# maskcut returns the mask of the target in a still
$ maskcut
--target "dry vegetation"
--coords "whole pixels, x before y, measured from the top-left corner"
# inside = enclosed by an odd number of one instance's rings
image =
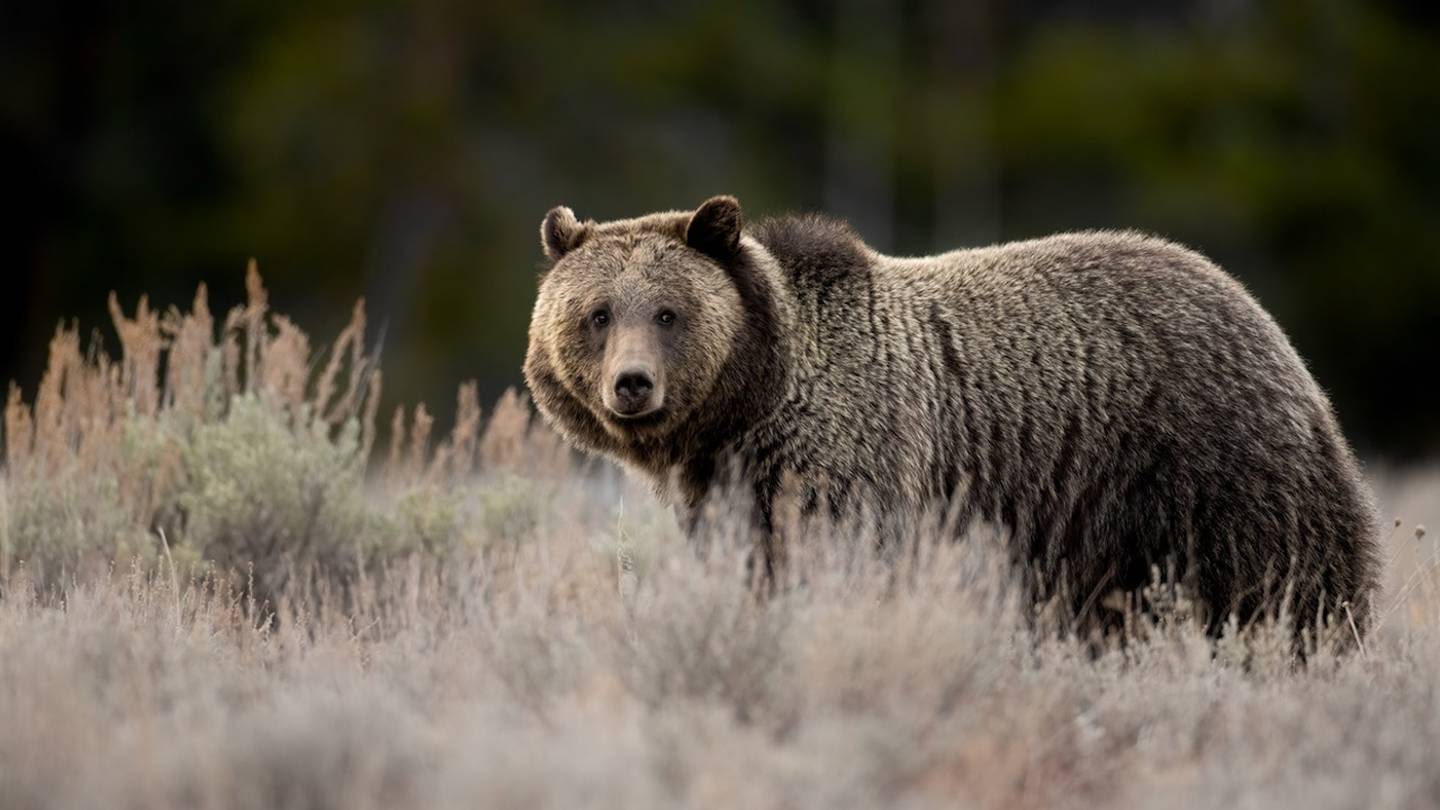
[[[1425,807],[1440,801],[1440,581],[1434,537],[1418,537],[1413,522],[1438,516],[1440,477],[1386,477],[1387,509],[1408,519],[1386,542],[1391,566],[1378,627],[1361,653],[1336,657],[1323,648],[1297,669],[1282,628],[1254,627],[1208,643],[1176,606],[1134,626],[1132,641],[1101,652],[1025,618],[985,537],[960,545],[922,542],[899,559],[878,562],[838,537],[803,544],[791,562],[795,582],[767,601],[747,590],[738,543],[716,541],[703,556],[685,545],[668,513],[606,468],[579,464],[513,395],[483,421],[473,387],[461,388],[456,427],[440,440],[425,409],[395,413],[386,447],[375,448],[380,372],[365,351],[363,310],[330,348],[314,355],[303,332],[270,311],[252,270],[249,302],[216,325],[201,291],[190,312],[112,309],[123,352],[118,360],[83,350],[76,329],[60,330],[32,408],[13,389],[6,409],[0,499],[0,808],[38,807],[591,807],[1318,806]]]

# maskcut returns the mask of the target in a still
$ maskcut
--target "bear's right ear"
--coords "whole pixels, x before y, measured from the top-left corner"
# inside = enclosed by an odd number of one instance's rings
[[[589,225],[579,222],[571,209],[564,206],[559,206],[550,210],[542,221],[540,231],[542,248],[547,258],[554,262],[583,243],[589,232]]]

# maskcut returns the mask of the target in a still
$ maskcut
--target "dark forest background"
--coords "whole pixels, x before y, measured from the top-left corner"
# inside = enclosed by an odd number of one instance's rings
[[[578,3],[359,0],[351,3],[136,2],[7,2],[0,6],[0,157],[6,196],[5,282],[0,288],[0,375],[34,393],[46,341],[62,318],[77,317],[115,346],[103,302],[112,288],[129,309],[144,292],[157,304],[186,303],[203,279],[218,311],[240,301],[246,258],[257,257],[276,306],[322,339],[334,333],[361,294],[383,338],[388,402],[425,400],[443,414],[458,381],[477,377],[487,398],[517,382],[536,276],[538,220],[555,203],[599,219],[691,206],[717,192],[738,194],[749,216],[818,208],[846,218],[879,250],[911,254],[1091,227],[1141,227],[1196,246],[1243,279],[1294,338],[1365,454],[1399,461],[1440,453],[1440,133],[1440,15],[1435,4],[1307,0],[1146,3],[875,1]]]

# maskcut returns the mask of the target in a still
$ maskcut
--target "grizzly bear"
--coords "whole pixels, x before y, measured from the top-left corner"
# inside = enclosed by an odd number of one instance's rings
[[[1163,239],[1130,232],[1075,233],[917,258],[882,256],[839,221],[811,214],[744,224],[737,199],[720,195],[691,212],[668,212],[612,222],[579,221],[568,207],[551,209],[540,226],[546,268],[533,313],[524,373],[539,410],[572,444],[640,471],[692,517],[718,487],[721,471],[735,469],[753,497],[766,556],[774,502],[782,481],[799,483],[838,513],[947,510],[961,527],[982,520],[1004,528],[1010,553],[1037,594],[1061,594],[1075,613],[1098,610],[1096,596],[1144,588],[1158,566],[1183,571],[1213,630],[1233,613],[1247,621],[1283,598],[1297,624],[1341,620],[1358,634],[1365,626],[1377,577],[1377,522],[1368,488],[1326,398],[1279,327],[1242,286],[1201,255]]]

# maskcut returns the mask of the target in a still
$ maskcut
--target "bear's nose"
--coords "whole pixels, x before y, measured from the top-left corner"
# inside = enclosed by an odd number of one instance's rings
[[[619,412],[627,415],[637,413],[645,409],[654,387],[652,377],[644,370],[632,369],[621,372],[617,377],[614,388]]]

